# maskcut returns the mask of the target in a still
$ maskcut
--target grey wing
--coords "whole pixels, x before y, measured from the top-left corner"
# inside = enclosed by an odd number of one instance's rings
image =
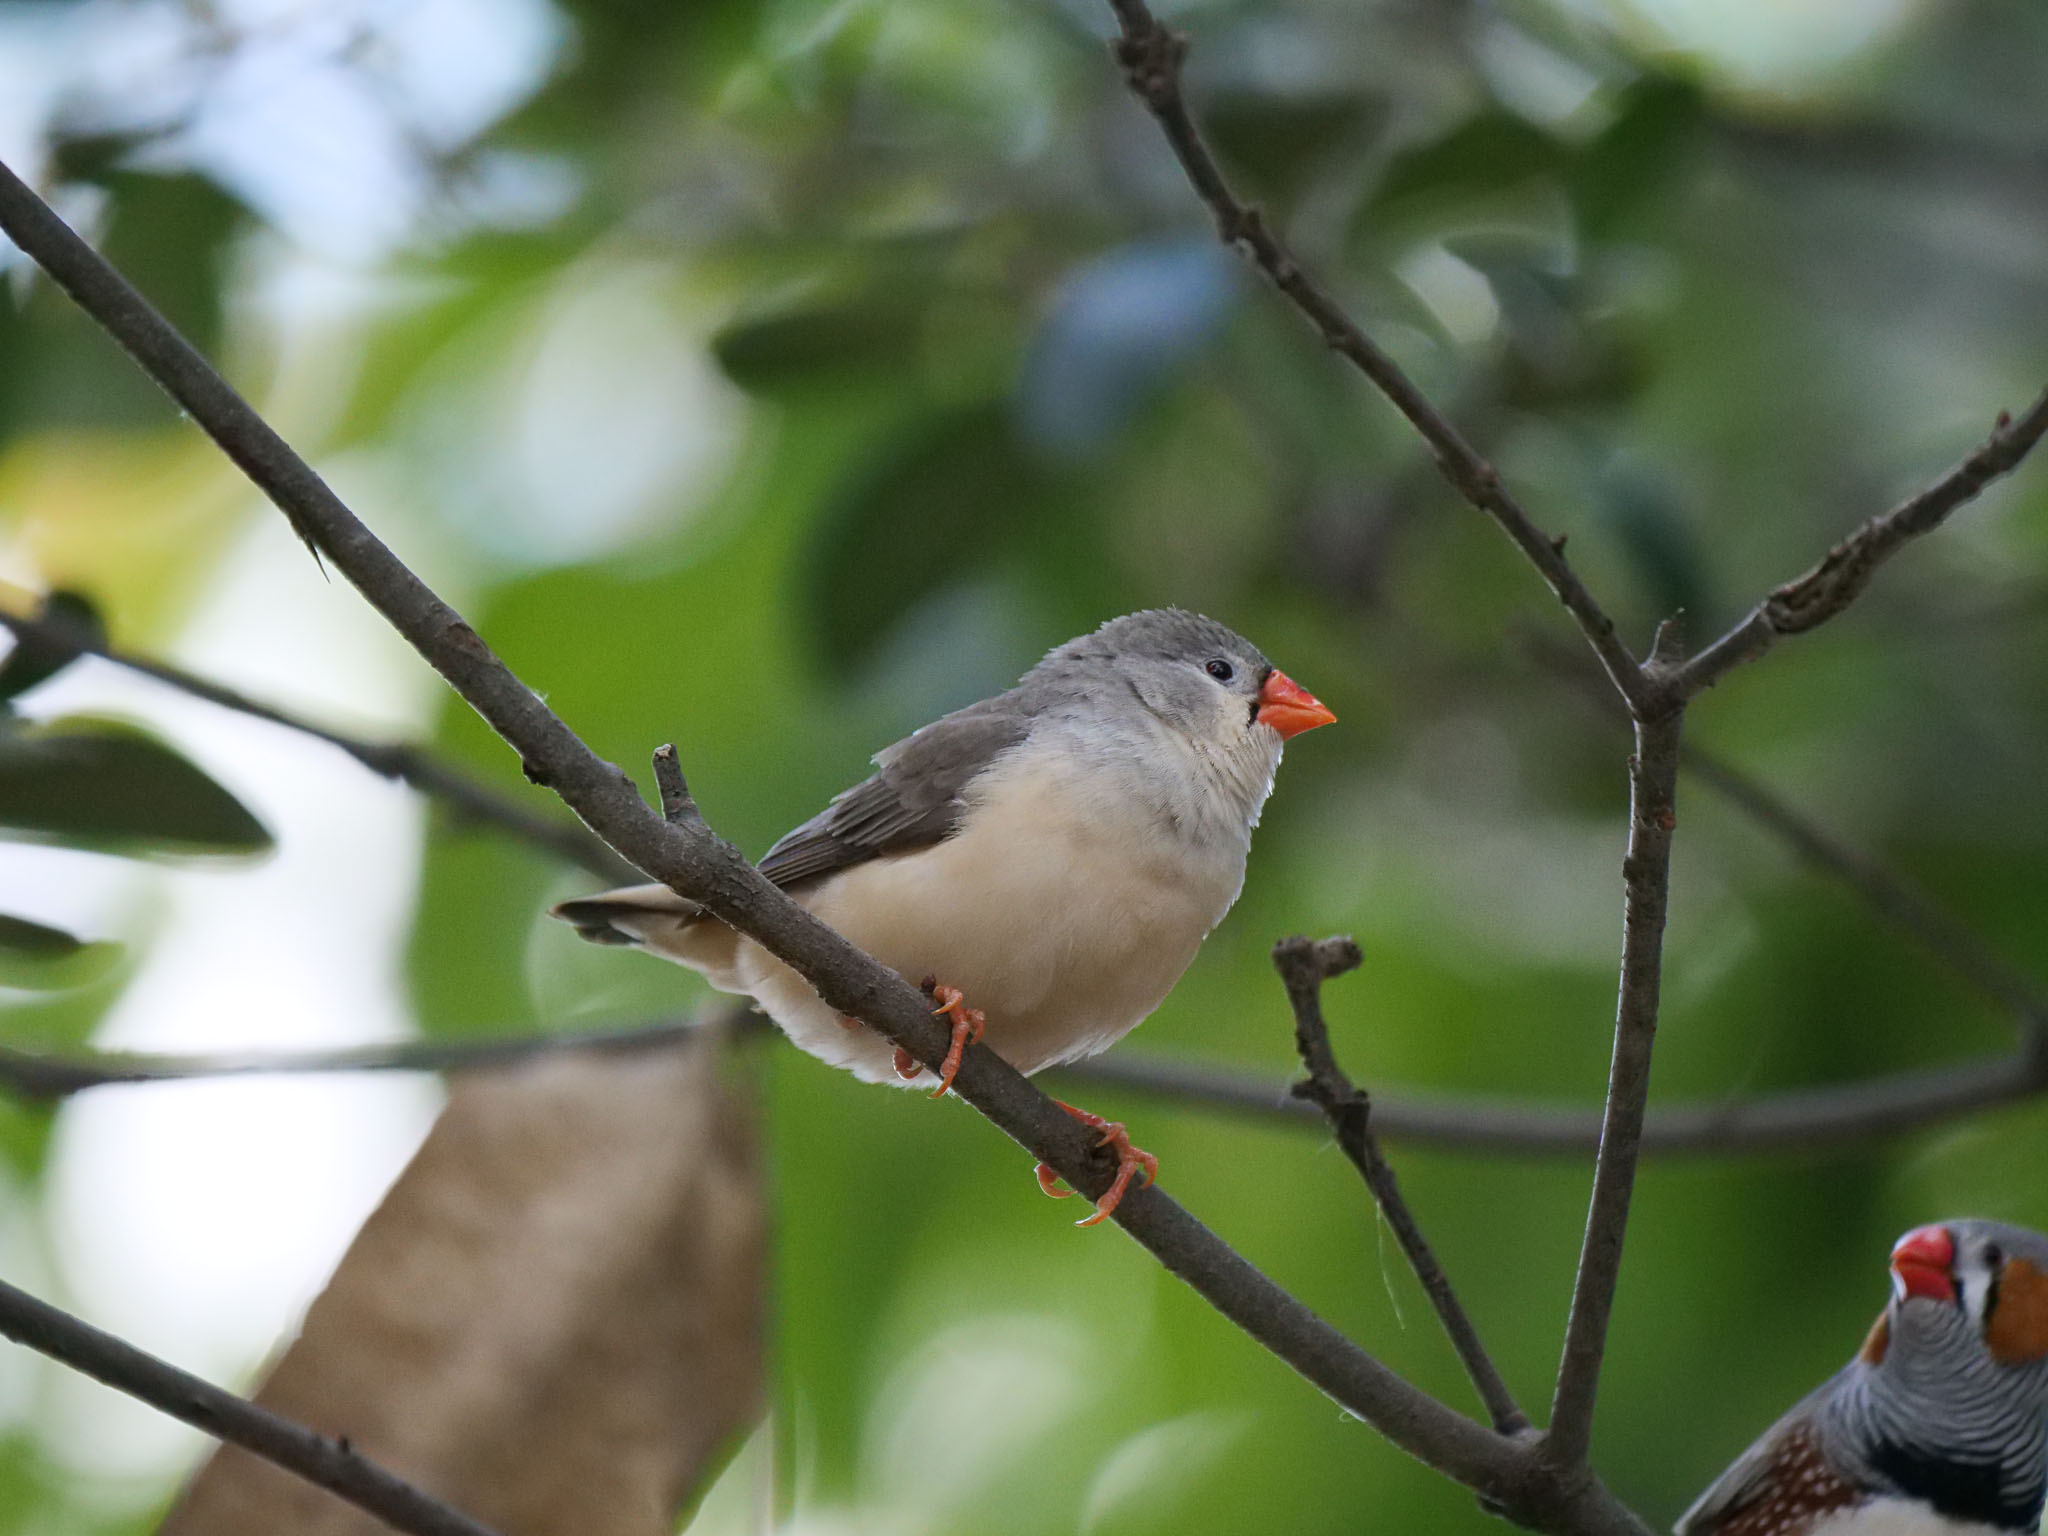
[[[1734,1461],[1674,1524],[1674,1536],[1709,1536],[1769,1491],[1787,1451],[1799,1448],[1789,1444],[1796,1437],[1810,1445],[1811,1408],[1828,1389],[1826,1385],[1799,1402]]]
[[[1746,1451],[1679,1517],[1674,1526],[1674,1536],[1709,1536],[1727,1519],[1737,1514],[1765,1490],[1776,1460],[1777,1432],[1773,1430]]]
[[[979,773],[1029,734],[1032,714],[1009,693],[948,715],[879,753],[877,773],[838,795],[823,812],[784,836],[763,856],[758,869],[778,886],[789,887],[877,856],[939,842],[955,830],[964,808],[963,790]]]

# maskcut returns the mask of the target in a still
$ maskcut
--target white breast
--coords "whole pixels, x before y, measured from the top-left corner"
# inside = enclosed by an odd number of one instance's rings
[[[1242,886],[1249,830],[1223,836],[1177,824],[1157,809],[1157,797],[1135,792],[1124,770],[1057,748],[1027,743],[977,781],[969,811],[957,835],[932,847],[870,861],[826,879],[802,898],[811,911],[914,983],[929,975],[962,991],[989,1019],[986,1043],[1025,1073],[1104,1049],[1152,1012],[1182,974],[1210,929],[1224,916]],[[875,1081],[894,1081],[891,1046],[867,1029],[847,1030],[801,979],[752,943],[740,953],[740,971],[748,990],[802,1048]]]
[[[1830,1515],[1812,1528],[1808,1536],[2004,1536],[1994,1528],[1977,1522],[1960,1522],[1941,1515],[1924,1503],[1891,1498],[1880,1498],[1855,1509]]]

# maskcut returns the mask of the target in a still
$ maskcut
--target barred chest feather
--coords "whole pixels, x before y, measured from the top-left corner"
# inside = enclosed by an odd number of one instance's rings
[[[1845,1480],[1833,1469],[1809,1434],[1793,1433],[1781,1445],[1762,1489],[1724,1520],[1697,1530],[1697,1536],[2011,1536],[1998,1528],[1941,1514],[1927,1503],[1887,1496],[1873,1496]]]

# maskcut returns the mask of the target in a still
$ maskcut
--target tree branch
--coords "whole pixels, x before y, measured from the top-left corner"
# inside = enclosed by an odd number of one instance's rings
[[[1363,959],[1358,945],[1348,937],[1317,941],[1297,937],[1280,940],[1271,952],[1294,1014],[1296,1047],[1308,1077],[1292,1086],[1294,1098],[1314,1104],[1327,1119],[1339,1146],[1361,1174],[1436,1311],[1445,1332],[1499,1433],[1516,1436],[1530,1426],[1484,1347],[1399,1189],[1398,1177],[1382,1153],[1371,1125],[1372,1105],[1368,1095],[1355,1086],[1337,1063],[1321,1008],[1323,982],[1356,968]]]
[[[1936,907],[1890,868],[1825,832],[1754,776],[1699,746],[1687,746],[1682,759],[1683,769],[1787,844],[1802,860],[1842,881],[1874,911],[1916,941],[1984,995],[2013,1013],[2024,1031],[2036,1037],[2048,1032],[2048,1004],[2028,981],[1960,923]]]
[[[1660,1109],[1645,1116],[1639,1151],[1646,1156],[1749,1156],[1770,1152],[1822,1150],[1892,1137],[1974,1112],[2048,1095],[2048,1050],[2026,1050],[1960,1065],[1908,1071],[1843,1086]],[[1603,1124],[1599,1110],[1516,1100],[1413,1095],[1377,1096],[1373,1100],[1373,1122],[1381,1134],[1405,1144],[1484,1154],[1579,1155],[1598,1150]],[[1321,1112],[1291,1096],[1290,1085],[1251,1079],[1240,1074],[1151,1058],[1114,1055],[1057,1069],[1058,1080],[1153,1094],[1170,1101],[1294,1124],[1321,1123]]]
[[[1679,668],[1671,680],[1680,697],[1690,697],[1713,685],[1735,667],[1764,655],[1782,638],[1815,628],[1840,613],[1860,594],[1880,566],[1907,543],[1936,529],[1956,510],[1975,498],[1986,486],[2014,470],[2048,430],[2048,391],[2044,391],[2016,420],[2002,411],[1988,439],[1940,480],[1888,511],[1867,521],[1809,571],[1773,590],[1746,618]]]
[[[1564,557],[1564,540],[1545,534],[1502,483],[1496,470],[1464,438],[1385,351],[1373,342],[1272,231],[1260,210],[1238,199],[1189,113],[1180,84],[1187,39],[1156,21],[1143,0],[1108,0],[1122,30],[1114,52],[1131,89],[1159,123],[1198,196],[1211,211],[1224,244],[1242,249],[1275,287],[1309,320],[1327,345],[1363,372],[1428,443],[1445,478],[1472,505],[1494,519],[1533,565],[1580,628],[1617,689],[1636,708],[1648,702],[1643,675],[1616,628]]]
[[[1665,1108],[1646,1115],[1640,1151],[1653,1156],[1745,1156],[1789,1150],[1816,1151],[1891,1137],[1960,1116],[2048,1094],[2048,1050],[2016,1052],[1960,1065],[1913,1070],[1836,1087]],[[0,1089],[28,1101],[57,1101],[94,1088],[243,1076],[385,1071],[454,1072],[489,1069],[553,1052],[660,1050],[706,1026],[782,1038],[767,1022],[741,1004],[722,1020],[673,1020],[487,1038],[404,1041],[320,1051],[184,1055],[114,1052],[43,1055],[0,1047]],[[1601,1120],[1598,1110],[1551,1103],[1427,1094],[1377,1095],[1371,1106],[1377,1132],[1404,1144],[1483,1154],[1578,1155],[1598,1150]],[[1305,1127],[1324,1125],[1323,1112],[1294,1096],[1290,1083],[1139,1054],[1123,1053],[1049,1069],[1051,1080],[1143,1094],[1170,1103]]]
[[[345,1438],[331,1439],[175,1367],[0,1280],[0,1335],[68,1366],[221,1440],[238,1446],[330,1492],[399,1531],[416,1536],[495,1536],[489,1527],[444,1504],[355,1452]]]
[[[2048,1034],[2048,1001],[2023,975],[1881,861],[1838,838],[1752,774],[1698,744],[1688,742],[1681,752],[1681,769],[1784,844],[1802,861],[1842,882],[1876,914],[1916,942],[1987,997],[2011,1011],[2028,1037]],[[1538,668],[1573,685],[1605,720],[1626,720],[1612,696],[1575,650],[1538,631],[1526,635],[1528,657]]]
[[[1561,1468],[1584,1464],[1590,1443],[1591,1423],[1642,1138],[1661,985],[1661,949],[1666,920],[1683,708],[1668,713],[1637,721],[1635,754],[1630,761],[1630,832],[1623,867],[1625,892],[1623,945],[1613,1052],[1590,1207],[1543,1454]],[[1675,625],[1661,627],[1652,663],[1660,668],[1675,645]]]
[[[459,616],[383,545],[314,472],[117,273],[5,168],[0,166],[0,225],[177,401],[324,556],[518,753],[528,777],[553,789],[586,824],[631,863],[790,963],[832,1009],[868,1024],[936,1070],[951,1040],[916,989],[809,914],[700,822],[670,823],[644,803],[629,776],[590,750]],[[1224,1315],[1391,1441],[1533,1528],[1594,1535],[1645,1530],[1591,1475],[1561,1481],[1518,1444],[1447,1408],[1359,1348],[1228,1247],[1154,1184],[1125,1195],[1114,1220]],[[983,1045],[968,1049],[953,1090],[1084,1195],[1100,1199],[1114,1175],[1093,1134]]]
[[[634,878],[637,873],[585,828],[537,815],[411,744],[372,741],[337,731],[250,698],[237,691],[173,666],[113,648],[60,612],[26,617],[0,609],[0,623],[16,635],[18,643],[33,644],[51,655],[93,655],[206,702],[313,737],[336,748],[381,777],[403,783],[443,804],[459,821],[489,825],[614,882]]]
[[[59,1101],[94,1088],[245,1076],[394,1071],[435,1072],[467,1070],[512,1064],[552,1052],[579,1050],[598,1052],[653,1050],[672,1045],[702,1029],[727,1027],[754,1016],[736,1009],[724,1019],[672,1020],[491,1038],[408,1040],[312,1051],[260,1051],[213,1055],[115,1052],[45,1055],[0,1046],[0,1088],[29,1101]]]

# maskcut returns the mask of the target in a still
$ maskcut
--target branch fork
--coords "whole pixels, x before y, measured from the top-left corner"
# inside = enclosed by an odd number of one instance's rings
[[[1132,88],[1154,116],[1225,241],[1239,248],[1333,348],[1366,375],[1424,439],[1446,479],[1520,549],[1570,615],[1634,720],[1623,939],[1614,1046],[1592,1196],[1547,1433],[1531,1443],[1504,1388],[1482,1381],[1477,1350],[1465,1360],[1499,1429],[1479,1425],[1407,1383],[1276,1286],[1153,1185],[1132,1192],[1115,1211],[1118,1223],[1241,1328],[1403,1449],[1478,1493],[1482,1503],[1533,1529],[1590,1536],[1646,1529],[1598,1483],[1587,1462],[1592,1416],[1643,1126],[1658,1002],[1684,704],[1734,667],[1847,607],[1880,563],[2018,464],[2048,430],[2048,391],[1937,484],[1859,530],[1810,573],[1776,590],[1739,626],[1688,660],[1670,624],[1641,663],[1564,556],[1565,539],[1545,533],[1457,429],[1294,257],[1256,209],[1237,198],[1190,116],[1179,86],[1187,42],[1155,21],[1143,0],[1109,0],[1122,29],[1116,55]],[[551,788],[618,854],[786,960],[832,1005],[936,1067],[951,1041],[914,990],[776,890],[697,815],[672,749],[654,761],[663,813],[651,812],[626,774],[595,756],[448,606],[395,557],[311,469],[130,286],[1,165],[0,227],[123,346],[274,502],[317,556],[347,578],[517,753],[529,777]],[[1107,1186],[1089,1134],[985,1046],[967,1050],[955,1091],[1091,1199]],[[1355,951],[1310,947],[1295,960],[1316,1004],[1315,1027],[1301,1026],[1300,988],[1289,983],[1313,1083],[1321,1075],[1340,1136],[1358,1144],[1360,1169],[1386,1169],[1371,1135],[1369,1102],[1337,1070],[1320,1025],[1319,988]],[[1385,1210],[1393,1181],[1366,1173]],[[103,1378],[135,1392],[130,1375]]]
[[[1348,936],[1315,941],[1297,937],[1279,940],[1271,952],[1294,1014],[1296,1047],[1307,1076],[1291,1086],[1292,1096],[1313,1103],[1324,1112],[1339,1145],[1360,1172],[1438,1315],[1498,1433],[1517,1437],[1530,1427],[1484,1347],[1400,1191],[1396,1175],[1381,1150],[1371,1124],[1371,1098],[1347,1077],[1336,1060],[1321,1006],[1322,984],[1358,968],[1364,959],[1360,946]]]
[[[1115,53],[1132,88],[1151,112],[1227,243],[1236,244],[1333,347],[1369,378],[1424,438],[1444,476],[1472,505],[1492,518],[1533,564],[1570,615],[1628,709],[1637,741],[1629,766],[1630,830],[1623,862],[1624,928],[1613,1051],[1590,1206],[1548,1429],[1536,1449],[1555,1498],[1585,1479],[1592,1416],[1645,1118],[1658,1006],[1683,715],[1687,701],[1736,665],[1762,654],[1781,636],[1815,626],[1848,606],[1883,560],[2018,464],[2048,429],[2048,391],[2016,421],[2002,415],[1990,440],[1935,486],[1857,531],[1809,574],[1779,588],[1730,634],[1688,659],[1676,615],[1660,625],[1648,657],[1639,662],[1619,638],[1615,625],[1564,559],[1565,539],[1544,534],[1502,483],[1497,473],[1309,275],[1253,208],[1236,196],[1187,109],[1180,83],[1186,40],[1158,24],[1143,0],[1107,0],[1121,27]],[[1341,1135],[1354,1126],[1362,1172],[1371,1146],[1367,1106],[1335,1069],[1317,1027],[1299,1027],[1310,1087]],[[1303,991],[1352,962],[1352,951],[1287,942],[1275,954],[1301,1019]]]

